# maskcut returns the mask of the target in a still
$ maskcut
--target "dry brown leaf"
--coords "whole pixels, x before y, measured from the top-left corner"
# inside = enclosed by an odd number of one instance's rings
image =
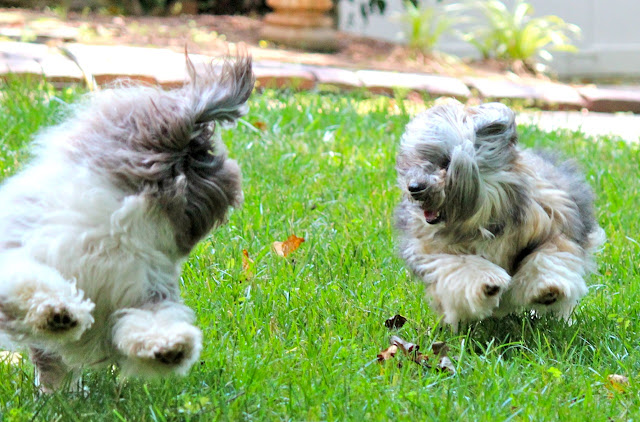
[[[444,342],[434,342],[432,345],[432,351],[434,355],[443,356],[447,356],[447,355],[449,351],[450,350],[448,345]]]
[[[629,378],[623,375],[615,374],[611,374],[606,378],[609,382],[608,387],[612,390],[619,393],[625,393],[629,384]]]
[[[412,361],[426,368],[431,368],[431,366],[429,363],[429,356],[419,352],[416,353],[410,356]]]
[[[412,343],[408,342],[397,336],[392,336],[390,340],[391,344],[395,344],[414,362],[423,366],[430,367],[428,363],[429,357],[423,353],[419,352],[419,345]]]
[[[452,360],[448,357],[448,353],[450,349],[448,345],[444,342],[440,341],[441,342],[434,342],[431,347],[434,355],[439,357],[437,369],[444,372],[447,372],[453,376],[456,372],[455,367],[453,364]]]
[[[283,242],[275,241],[272,245],[276,253],[280,256],[286,257],[293,252],[298,249],[302,242],[306,239],[295,236],[297,235],[292,234],[288,239]]]
[[[438,363],[437,367],[440,371],[447,372],[453,376],[456,372],[455,368],[452,361],[451,360],[448,356],[441,356]]]
[[[424,368],[432,368],[429,362],[430,356],[419,352],[419,345],[406,341],[398,336],[393,336],[389,339],[392,346],[378,354],[378,361],[383,362],[390,359],[395,356],[397,350],[401,350],[411,361],[420,365]],[[450,348],[443,342],[437,342],[432,345],[433,355],[439,357],[436,369],[448,373],[452,375],[456,373],[455,367],[451,359],[446,355]],[[402,366],[400,361],[397,366]]]
[[[255,121],[252,123],[254,127],[262,131],[266,130],[267,128],[267,124],[263,121]]]
[[[392,345],[388,348],[379,353],[377,356],[379,362],[383,362],[390,359],[394,357],[398,350],[398,346],[394,344],[395,345]]]
[[[243,271],[248,271],[253,263],[254,261],[250,258],[247,250],[243,248],[242,254],[243,252],[242,261],[242,267]]]
[[[243,248],[242,255],[242,267],[243,275],[245,280],[251,279],[253,276],[253,265],[254,261],[250,258],[247,250]]]
[[[397,314],[396,315],[390,318],[385,321],[385,326],[389,329],[398,329],[402,327],[406,322],[407,320],[404,316]]]
[[[390,340],[390,344],[395,344],[406,354],[414,353],[418,351],[419,350],[419,346],[415,344],[408,342],[397,336],[392,336]]]

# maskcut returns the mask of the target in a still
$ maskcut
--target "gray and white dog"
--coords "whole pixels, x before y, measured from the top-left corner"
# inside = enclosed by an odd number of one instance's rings
[[[592,254],[604,241],[605,235],[594,218],[592,190],[571,162],[557,162],[553,157],[522,149],[518,146],[514,112],[498,102],[467,108],[455,100],[436,106],[417,116],[407,125],[397,158],[398,183],[404,195],[396,211],[400,254],[410,268],[426,285],[433,309],[456,331],[459,323],[526,310],[539,314],[550,313],[567,319],[577,303],[587,292],[584,277],[594,269]]]
[[[186,372],[200,355],[202,332],[193,325],[194,313],[181,302],[178,285],[181,266],[194,245],[215,226],[224,222],[229,207],[242,203],[241,172],[236,162],[228,158],[215,124],[232,124],[248,110],[246,104],[254,85],[251,58],[244,53],[198,73],[188,60],[191,82],[179,89],[168,91],[150,87],[133,86],[104,90],[91,95],[76,105],[73,114],[61,124],[41,132],[35,141],[35,156],[31,164],[3,184],[0,191],[0,329],[13,340],[29,347],[43,391],[59,388],[69,374],[76,375],[83,366],[120,364],[124,375],[152,376]]]

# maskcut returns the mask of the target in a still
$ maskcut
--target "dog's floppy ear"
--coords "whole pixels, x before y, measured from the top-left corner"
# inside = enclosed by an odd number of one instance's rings
[[[480,174],[473,145],[470,141],[466,140],[461,144],[454,147],[446,177],[447,204],[445,212],[447,217],[450,221],[460,221],[468,218],[475,214],[479,205],[478,201],[481,194]]]
[[[469,114],[473,120],[476,137],[479,142],[485,141],[499,140],[495,138],[514,144],[517,143],[517,137],[515,121],[515,113],[504,104],[493,102],[495,103],[488,103],[469,109]]]
[[[515,120],[515,113],[506,106],[500,103],[489,103],[471,108],[467,111],[473,122],[476,137],[475,142],[476,152],[480,165],[480,162],[491,167],[498,167],[513,157],[513,146],[518,142]]]

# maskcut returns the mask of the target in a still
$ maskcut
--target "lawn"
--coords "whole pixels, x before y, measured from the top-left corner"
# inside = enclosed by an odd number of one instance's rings
[[[245,205],[231,214],[229,222],[199,244],[184,266],[181,287],[186,303],[195,309],[205,342],[200,361],[186,377],[147,382],[136,380],[120,382],[116,370],[88,370],[83,377],[86,392],[39,395],[34,386],[32,365],[25,359],[18,364],[0,363],[0,419],[7,421],[46,420],[170,421],[211,420],[517,420],[629,420],[638,418],[640,352],[638,306],[640,299],[640,222],[640,148],[614,139],[592,139],[573,132],[547,134],[532,127],[521,127],[521,143],[528,147],[553,148],[577,159],[597,193],[598,218],[609,239],[598,259],[599,274],[590,278],[591,290],[575,311],[573,326],[551,319],[533,320],[517,317],[475,324],[461,334],[435,328],[438,320],[427,307],[422,288],[407,272],[394,250],[393,209],[400,196],[395,184],[394,155],[405,123],[421,106],[403,100],[357,94],[345,95],[267,91],[252,96],[250,113],[234,130],[223,132],[225,142],[244,170]],[[0,84],[0,179],[14,173],[27,160],[29,137],[41,127],[61,119],[65,103],[77,98],[78,90],[55,91],[47,84]],[[428,353],[433,341],[446,341],[457,373],[453,374],[423,367],[400,355],[380,365],[375,358],[394,334],[418,344]],[[272,242],[285,239],[293,233],[306,241],[285,259],[273,252]],[[402,314],[409,320],[400,330],[389,331],[383,322],[395,314]],[[630,384],[614,386],[606,379],[611,373],[629,376]],[[253,262],[243,261],[243,249]]]

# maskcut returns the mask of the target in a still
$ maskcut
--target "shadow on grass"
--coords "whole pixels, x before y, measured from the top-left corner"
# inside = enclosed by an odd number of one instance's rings
[[[566,360],[575,357],[583,364],[594,360],[594,351],[604,343],[612,340],[603,338],[603,333],[612,331],[611,322],[604,317],[588,319],[581,319],[582,315],[574,315],[573,321],[569,322],[549,316],[538,317],[525,314],[511,315],[499,319],[492,318],[469,324],[465,327],[461,327],[461,333],[466,345],[466,351],[475,355],[486,355],[490,353],[498,353],[502,359],[509,359],[522,356],[523,353]]]

